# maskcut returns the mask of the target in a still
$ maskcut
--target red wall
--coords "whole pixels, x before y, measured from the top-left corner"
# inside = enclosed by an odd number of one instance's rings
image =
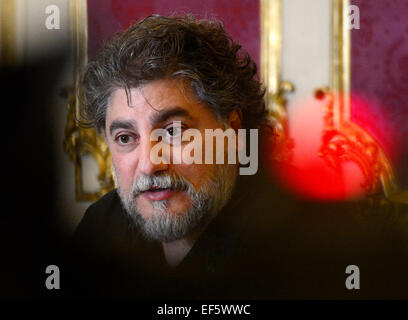
[[[352,4],[357,5],[360,10],[360,29],[352,29],[352,91],[365,97],[369,102],[369,108],[352,106],[352,119],[364,127],[392,154],[394,164],[401,184],[406,188],[408,187],[408,0],[351,0]]]
[[[215,17],[224,22],[226,29],[232,37],[240,43],[243,47],[259,65],[260,37],[259,0],[240,0],[238,1],[228,0],[145,0],[141,1],[131,0],[88,0],[88,10],[89,56],[92,58],[101,47],[103,42],[112,34],[117,31],[126,29],[131,23],[154,13],[163,15],[192,13],[201,18]]]

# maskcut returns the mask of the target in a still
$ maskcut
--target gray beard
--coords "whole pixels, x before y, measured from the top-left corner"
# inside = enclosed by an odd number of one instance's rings
[[[146,239],[153,241],[170,242],[187,237],[195,232],[206,226],[210,221],[229,201],[233,192],[237,175],[237,170],[235,166],[223,165],[216,165],[214,171],[200,190],[196,191],[190,182],[181,177],[174,174],[161,174],[157,176],[151,176],[143,175],[136,180],[129,195],[125,195],[120,187],[120,177],[118,177],[118,192],[123,206],[130,221],[131,227],[136,227]],[[137,195],[142,191],[150,188],[151,186],[162,187],[175,187],[187,193],[191,200],[191,207],[185,212],[176,214],[168,211],[168,200],[151,201],[154,210],[153,214],[146,219],[141,215],[137,207],[136,202]]]

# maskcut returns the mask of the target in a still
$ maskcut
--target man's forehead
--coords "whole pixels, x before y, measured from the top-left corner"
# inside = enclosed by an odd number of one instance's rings
[[[157,80],[140,87],[129,90],[129,98],[125,89],[116,89],[112,94],[106,116],[106,124],[108,128],[115,121],[121,118],[133,118],[137,122],[144,121],[148,121],[151,125],[155,125],[173,117],[179,117],[188,118],[195,123],[204,121],[208,125],[213,126],[214,121],[218,122],[219,120],[213,110],[198,100],[187,85],[181,81],[173,80]]]
[[[127,94],[125,89],[121,88],[116,89],[113,93],[110,102],[110,108],[126,108],[131,107],[134,111],[147,112],[159,111],[170,106],[175,105],[182,107],[187,108],[194,103],[198,103],[197,99],[194,98],[189,89],[184,87],[181,83],[175,81],[165,80],[157,80],[136,88],[130,89]]]

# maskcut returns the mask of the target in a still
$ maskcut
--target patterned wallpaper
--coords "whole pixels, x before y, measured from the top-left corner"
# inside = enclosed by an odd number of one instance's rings
[[[352,92],[365,97],[370,103],[370,108],[352,105],[352,119],[357,123],[366,128],[384,147],[392,156],[399,180],[404,187],[408,189],[408,0],[351,0],[352,4],[357,5],[360,10],[360,29],[352,29]]]
[[[259,56],[260,52],[260,35],[259,0],[242,0],[238,1],[224,0],[147,0],[140,1],[129,0],[88,0],[89,48],[89,56],[93,57],[106,39],[115,32],[126,29],[133,22],[154,13],[163,15],[192,13],[201,18],[217,18],[223,22],[227,30],[233,39],[237,40],[258,64],[260,60]]]

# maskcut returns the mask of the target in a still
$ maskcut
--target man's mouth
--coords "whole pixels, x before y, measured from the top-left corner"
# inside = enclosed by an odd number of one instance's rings
[[[157,201],[166,200],[170,198],[177,190],[170,188],[159,188],[153,187],[145,191],[141,192],[141,195],[144,195],[148,200],[153,201]]]

